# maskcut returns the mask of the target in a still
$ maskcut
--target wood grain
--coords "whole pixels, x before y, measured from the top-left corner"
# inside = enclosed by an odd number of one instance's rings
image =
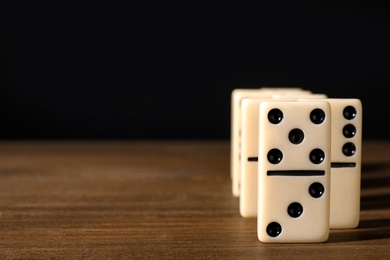
[[[327,243],[311,244],[266,244],[258,241],[256,231],[256,219],[245,219],[240,216],[238,200],[232,196],[229,166],[230,146],[228,140],[180,141],[98,141],[4,142],[0,142],[0,259],[160,259],[168,258],[183,259],[203,258],[244,259],[270,258],[275,259],[390,259],[390,141],[363,141],[361,220],[359,228],[332,231]]]

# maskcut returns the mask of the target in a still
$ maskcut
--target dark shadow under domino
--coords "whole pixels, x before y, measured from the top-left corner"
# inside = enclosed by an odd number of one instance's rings
[[[325,175],[325,171],[323,170],[273,170],[271,171],[267,171],[267,176],[321,176]]]

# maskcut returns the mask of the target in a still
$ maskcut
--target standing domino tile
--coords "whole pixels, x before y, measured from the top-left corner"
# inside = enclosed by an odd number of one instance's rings
[[[241,120],[240,115],[240,111],[241,99],[245,97],[252,96],[262,96],[265,94],[259,89],[233,89],[231,96],[231,156],[230,161],[231,163],[230,170],[232,182],[232,192],[234,197],[239,197],[240,193],[239,179],[239,175],[240,149],[240,122]]]
[[[330,229],[345,228],[354,228],[358,226],[360,215],[360,195],[361,173],[362,131],[362,105],[360,99],[352,99],[332,98],[327,100],[330,103],[332,112],[331,149],[331,179],[330,212]]]
[[[258,205],[257,232],[260,241],[274,243],[296,243],[325,242],[329,236],[330,184],[331,118],[331,111],[329,103],[321,100],[303,101],[293,101],[273,100],[260,103],[259,115]]]
[[[241,119],[240,116],[241,104],[241,100],[246,97],[269,97],[274,94],[280,94],[294,92],[311,93],[311,91],[300,89],[302,88],[281,88],[263,87],[265,88],[251,89],[233,89],[231,96],[231,159],[230,157],[231,164],[230,169],[231,167],[232,190],[233,196],[238,197],[240,196],[240,162],[241,158],[240,149],[241,151],[240,134]]]
[[[263,100],[264,101],[275,99],[284,99],[293,100],[300,97],[305,96],[305,98],[316,99],[323,99],[328,97],[324,94],[315,94],[303,92],[301,93],[284,93],[283,95],[277,94],[273,95],[270,99],[264,98],[243,98],[241,104],[241,161],[240,178],[241,176],[240,187],[240,196],[239,200],[240,214],[243,217],[257,217],[257,200],[258,180],[257,176],[258,172],[258,135],[259,113],[259,106]]]

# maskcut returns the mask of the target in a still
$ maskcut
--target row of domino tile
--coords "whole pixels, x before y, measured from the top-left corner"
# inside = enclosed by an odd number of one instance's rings
[[[329,229],[354,228],[358,225],[360,212],[360,190],[362,119],[362,104],[358,98],[330,98],[325,94],[320,94],[299,88],[275,88],[266,87],[257,89],[234,89],[232,93],[231,108],[231,168],[232,190],[233,196],[239,199],[240,213],[243,218],[258,217],[258,235],[261,242],[322,242],[327,240]],[[321,193],[320,197],[311,193]]]

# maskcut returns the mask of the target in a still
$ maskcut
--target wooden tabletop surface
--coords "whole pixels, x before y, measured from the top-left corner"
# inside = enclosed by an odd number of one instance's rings
[[[166,258],[187,259],[199,258],[224,259],[240,258],[247,259],[273,258],[294,259],[390,259],[390,141],[363,140],[361,211],[360,225],[356,229],[331,230],[328,242],[316,244],[267,244],[259,242],[256,232],[256,219],[245,219],[240,216],[238,198],[232,197],[230,171],[230,144],[228,140],[178,141],[148,141],[4,141],[0,143],[0,259],[162,259]]]

